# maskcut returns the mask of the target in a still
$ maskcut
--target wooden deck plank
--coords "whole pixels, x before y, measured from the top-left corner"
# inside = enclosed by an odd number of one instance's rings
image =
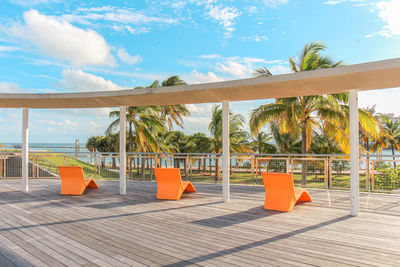
[[[361,215],[353,219],[348,216],[349,192],[309,189],[314,202],[298,206],[290,214],[263,210],[264,192],[263,187],[241,186],[232,186],[231,204],[221,203],[221,186],[212,184],[196,184],[199,193],[184,195],[180,201],[159,201],[155,199],[156,184],[152,182],[127,182],[127,196],[118,195],[118,181],[101,181],[99,190],[88,190],[83,196],[60,196],[58,180],[31,180],[31,193],[20,192],[20,180],[0,181],[0,212],[7,215],[0,219],[0,263],[22,266],[33,265],[64,265],[68,263],[86,266],[107,266],[111,265],[128,266],[185,266],[189,265],[214,266],[326,266],[331,265],[364,266],[398,266],[400,262],[400,228],[400,196],[380,194],[361,194]]]

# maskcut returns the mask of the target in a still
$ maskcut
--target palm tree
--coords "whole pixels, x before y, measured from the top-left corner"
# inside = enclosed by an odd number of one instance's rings
[[[390,146],[393,157],[393,164],[394,168],[396,168],[396,164],[394,154],[395,156],[395,147],[399,152],[400,148],[400,122],[396,121],[385,116],[382,117],[383,134],[382,141],[386,149],[389,145]]]
[[[387,146],[384,142],[383,137],[384,133],[382,124],[381,119],[383,117],[376,113],[375,106],[374,104],[374,106],[360,109],[376,120],[375,121],[375,123],[378,130],[378,135],[370,135],[372,134],[364,129],[365,128],[360,127],[360,142],[361,146],[365,153],[369,154],[373,152],[379,151],[385,147]],[[366,157],[369,158],[369,156]]]
[[[131,152],[134,151],[134,145],[136,145],[136,150],[143,152],[148,151],[155,152],[159,152],[159,144],[157,138],[157,133],[165,130],[165,124],[161,121],[157,115],[157,110],[153,107],[128,107],[126,116],[129,128],[129,147]],[[108,115],[112,118],[116,118],[109,126],[106,131],[107,135],[112,132],[119,127],[120,111],[113,111]]]
[[[251,142],[251,146],[255,152],[262,154],[263,153],[275,153],[277,152],[277,148],[278,147],[268,142],[272,140],[272,135],[269,133],[263,132],[259,132],[259,133],[254,136],[256,137],[253,137],[253,141]]]
[[[278,153],[287,154],[291,154],[289,153],[296,154],[301,153],[301,142],[298,137],[293,138],[290,134],[286,133],[281,133],[279,129],[279,127],[276,122],[271,122],[270,125],[270,132],[278,151]]]
[[[188,136],[186,136],[183,132],[177,131],[169,131],[160,138],[163,140],[159,140],[164,144],[165,144],[164,151],[169,152],[178,153],[182,153],[186,152],[187,145],[188,141]]]
[[[212,118],[208,128],[211,134],[211,137],[208,137],[202,133],[198,133],[190,136],[188,140],[189,150],[194,152],[205,153],[222,153],[222,110],[220,106],[217,105],[212,108]],[[243,116],[230,112],[230,128],[229,132],[230,144],[230,153],[247,153],[251,151],[248,141],[249,135],[243,128],[245,120]],[[216,163],[216,181],[219,176],[219,161],[217,158]]]
[[[194,153],[211,153],[212,149],[212,142],[210,137],[206,136],[207,135],[201,132],[197,132],[192,135],[189,136],[187,142],[187,152]]]
[[[248,144],[249,134],[243,129],[245,120],[242,115],[230,112],[230,118],[229,122],[230,130],[229,128],[230,140],[230,149],[232,153],[245,153],[251,151]],[[208,128],[212,136],[212,153],[222,153],[222,110],[220,106],[217,105],[212,108],[212,118]]]
[[[159,109],[159,114],[160,118],[166,122],[170,130],[174,129],[173,128],[173,123],[183,128],[183,117],[191,115],[190,113],[185,105],[163,105],[158,107]],[[160,84],[159,80],[155,80],[152,84],[147,87],[149,88],[156,88],[161,86],[163,87],[174,86],[187,85],[179,76],[171,76],[165,80]]]
[[[107,155],[111,152],[118,152],[119,150],[119,132],[112,134],[108,134],[104,136],[97,137],[97,150],[100,152],[104,152],[101,154]],[[116,158],[112,156],[112,167],[116,169]],[[105,158],[103,158],[103,160],[102,164],[105,165]]]
[[[98,144],[100,136],[93,136],[89,138],[86,143],[86,148],[91,152],[95,152],[97,150],[98,146]]]
[[[302,147],[301,153],[305,155],[308,151],[312,142],[313,133],[320,123],[324,124],[328,134],[335,136],[335,138],[343,148],[347,149],[349,145],[345,137],[348,130],[348,124],[343,122],[347,121],[346,116],[349,111],[342,108],[348,103],[348,94],[334,94],[332,95],[310,96],[302,96],[276,99],[274,103],[263,105],[257,108],[251,113],[250,122],[251,131],[254,136],[265,124],[274,121],[278,122],[280,133],[288,133],[294,138],[300,135]],[[300,72],[319,69],[336,67],[342,65],[342,61],[335,62],[329,57],[320,55],[327,47],[321,42],[312,42],[305,45],[297,61],[290,57],[289,60],[292,72]],[[305,160],[302,164],[302,184],[305,185],[307,168]],[[372,129],[370,121],[366,120],[360,120],[367,131]],[[264,68],[255,71],[260,74],[265,73],[264,77],[272,74]],[[342,130],[337,132],[336,128],[340,128]],[[365,115],[360,112],[360,116]]]

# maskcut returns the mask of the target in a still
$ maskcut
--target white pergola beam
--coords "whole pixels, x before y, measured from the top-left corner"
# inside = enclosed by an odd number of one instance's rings
[[[29,151],[28,153],[29,141],[28,139],[29,135],[29,109],[27,108],[23,108],[22,111],[22,180],[23,190],[25,191],[29,191]]]
[[[120,109],[120,161],[120,194],[125,196],[126,192],[126,106],[121,106]]]
[[[357,90],[350,90],[349,93],[349,101],[350,123],[350,184],[351,188],[350,197],[350,216],[357,216],[359,211],[359,130],[358,107],[358,94]]]
[[[223,201],[226,203],[230,201],[230,176],[229,172],[230,160],[229,127],[229,101],[223,101],[222,104],[222,180],[223,178],[222,185],[222,189]]]

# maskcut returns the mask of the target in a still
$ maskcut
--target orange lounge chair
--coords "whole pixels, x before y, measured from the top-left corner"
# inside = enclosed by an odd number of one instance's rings
[[[58,166],[59,172],[62,183],[61,188],[61,194],[66,195],[80,195],[84,192],[87,187],[92,188],[98,188],[98,186],[94,180],[90,178],[85,180],[83,173],[82,167],[78,166]]]
[[[265,189],[265,203],[264,208],[266,209],[282,211],[291,211],[298,200],[305,202],[312,201],[311,197],[307,191],[303,189],[295,189],[294,187],[293,178],[291,174],[283,173],[262,173],[263,180]]]
[[[182,182],[179,168],[154,168],[155,175],[157,183],[157,199],[179,200],[184,192],[196,192],[195,188],[191,182]]]

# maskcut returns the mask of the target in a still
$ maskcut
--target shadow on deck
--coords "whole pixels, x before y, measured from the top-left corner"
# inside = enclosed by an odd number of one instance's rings
[[[221,185],[197,184],[198,193],[184,194],[180,201],[160,201],[155,198],[156,184],[151,182],[128,182],[126,196],[118,195],[119,190],[117,181],[99,181],[100,189],[88,189],[83,196],[63,196],[59,194],[60,182],[55,180],[31,180],[31,191],[27,193],[20,191],[22,181],[16,180],[0,181],[0,266],[46,266],[80,266],[84,265],[99,266],[162,266],[211,265],[215,266],[316,265],[398,265],[400,261],[399,243],[400,237],[400,196],[362,193],[360,197],[360,217],[349,217],[349,192],[309,189],[314,202],[297,205],[291,213],[263,210],[264,192],[263,187],[231,186],[231,203],[221,203]]]

